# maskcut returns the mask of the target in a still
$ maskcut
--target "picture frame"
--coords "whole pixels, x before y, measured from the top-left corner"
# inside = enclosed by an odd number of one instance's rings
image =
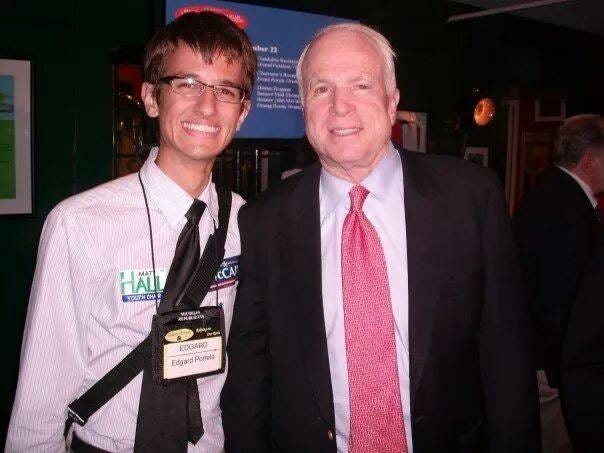
[[[427,130],[428,114],[425,112],[403,111],[396,111],[396,121],[392,133],[394,141],[398,143],[409,150],[424,153],[426,153],[427,139]]]
[[[520,166],[521,187],[522,193],[525,193],[534,186],[537,178],[541,171],[553,162],[553,151],[555,131],[526,131],[521,134],[521,157]]]
[[[114,65],[114,115],[113,136],[114,140],[113,161],[113,176],[118,177],[137,172],[142,165],[137,154],[143,143],[143,133],[144,123],[147,118],[140,94],[142,82],[142,66],[138,64],[119,62]]]
[[[560,122],[566,119],[566,99],[561,99],[553,103],[549,102],[546,108],[545,101],[540,99],[536,99],[534,103],[534,118],[535,122]],[[553,105],[553,112],[551,110]]]
[[[488,147],[466,147],[464,154],[464,160],[467,160],[482,166],[484,167],[488,167],[489,149]]]
[[[32,72],[33,64],[31,59],[21,58],[0,58],[0,215],[30,215],[34,213],[33,192],[33,133]]]

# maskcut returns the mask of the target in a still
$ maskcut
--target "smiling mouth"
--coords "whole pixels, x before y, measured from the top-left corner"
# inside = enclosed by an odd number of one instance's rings
[[[334,135],[341,137],[343,137],[357,134],[359,132],[363,129],[362,128],[356,127],[353,127],[349,128],[335,128],[330,130],[330,132]]]
[[[204,124],[195,123],[189,122],[182,122],[182,124],[185,129],[197,132],[201,132],[215,134],[220,130],[220,126],[215,126]]]

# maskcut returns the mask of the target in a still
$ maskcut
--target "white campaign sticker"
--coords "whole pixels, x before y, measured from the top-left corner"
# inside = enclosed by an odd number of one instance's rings
[[[118,276],[118,280],[121,298],[123,302],[137,302],[154,301],[162,296],[168,273],[166,269],[156,269],[155,276],[155,284],[154,286],[153,269],[127,269],[119,271]]]
[[[163,375],[164,379],[171,379],[203,373],[208,373],[219,370],[222,364],[222,336],[180,342],[171,344],[165,344],[163,348]]]

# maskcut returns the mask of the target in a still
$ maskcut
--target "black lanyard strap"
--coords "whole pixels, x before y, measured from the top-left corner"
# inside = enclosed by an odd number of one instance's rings
[[[228,228],[222,228],[223,225],[228,225],[229,221],[231,202],[230,192],[225,189],[220,187],[216,187],[219,203],[219,212],[218,216],[219,228],[208,238],[204,251],[198,264],[183,292],[173,305],[175,310],[186,308],[198,308],[203,298],[199,299],[200,294],[206,295],[208,289],[213,282],[217,271],[221,264],[224,258],[226,238],[228,232]]]

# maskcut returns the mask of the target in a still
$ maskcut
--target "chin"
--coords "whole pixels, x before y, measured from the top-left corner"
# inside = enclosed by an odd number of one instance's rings
[[[223,148],[217,143],[196,143],[189,147],[192,155],[197,155],[201,157],[206,156],[211,156],[219,154]]]
[[[335,150],[330,153],[332,160],[340,164],[351,164],[357,162],[364,161],[367,157],[368,153],[360,149],[353,149],[347,148],[345,149],[341,149]]]

